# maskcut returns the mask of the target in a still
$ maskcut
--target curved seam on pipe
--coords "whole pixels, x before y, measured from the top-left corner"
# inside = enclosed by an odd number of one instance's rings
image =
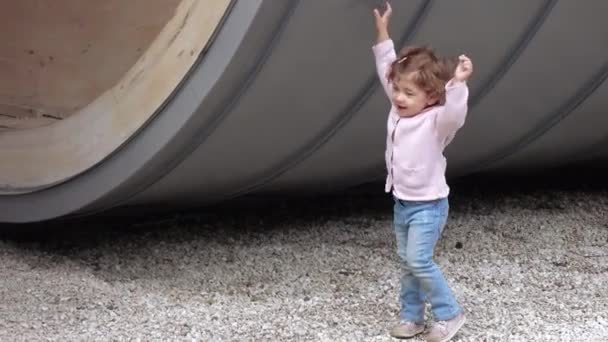
[[[233,198],[256,190],[268,184],[306,159],[316,151],[322,147],[353,118],[358,111],[367,101],[378,87],[375,72],[373,76],[369,78],[362,89],[338,116],[308,143],[294,153],[289,156],[268,171],[266,176],[256,177],[256,179],[262,178],[262,180],[234,192],[225,198]],[[434,2],[433,0],[427,0],[419,7],[416,12],[416,19],[409,25],[404,34],[398,43],[402,45],[409,41],[418,30],[421,24],[428,14]]]
[[[548,116],[548,119],[540,123],[533,129],[523,137],[516,142],[504,148],[499,152],[480,162],[481,166],[477,167],[477,171],[484,169],[497,162],[512,156],[532,143],[571,114],[592,94],[597,90],[608,77],[608,62],[603,65],[593,77],[587,82],[569,99],[552,114]]]
[[[131,194],[116,202],[98,209],[79,214],[70,215],[73,217],[88,215],[104,211],[112,207],[118,206],[136,196],[165,176],[176,167],[189,155],[208,139],[215,131],[238,103],[265,65],[267,60],[285,29],[296,8],[301,0],[292,0],[282,17],[268,44],[262,49],[263,53],[258,57],[253,69],[249,71],[240,89],[237,90],[235,96],[231,97],[231,101],[216,115],[208,120],[194,136],[195,137],[191,143],[185,145],[180,154],[176,156],[165,164],[166,168],[160,172],[151,180],[148,176],[146,181],[142,182]],[[196,69],[200,63],[198,63],[191,68],[192,71]]]
[[[515,63],[534,38],[546,20],[558,1],[559,0],[547,0],[542,8],[538,12],[534,20],[532,20],[522,37],[508,55],[502,61],[499,65],[497,70],[486,80],[478,92],[471,97],[470,104],[471,108],[475,107],[500,81]]]

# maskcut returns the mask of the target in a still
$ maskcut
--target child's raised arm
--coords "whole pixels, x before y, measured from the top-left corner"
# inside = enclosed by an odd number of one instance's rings
[[[386,40],[390,39],[388,32],[388,25],[390,18],[392,14],[392,9],[391,5],[387,1],[386,6],[386,11],[381,15],[379,9],[374,9],[374,13],[375,21],[377,32],[377,44],[378,44]]]
[[[468,108],[468,89],[466,82],[473,71],[473,65],[471,60],[464,54],[459,57],[459,63],[455,71],[452,79],[446,85],[446,100],[444,110],[437,115],[436,120],[436,126],[440,137],[448,137],[454,134],[464,123]]]
[[[388,31],[388,26],[392,10],[390,3],[386,2],[386,10],[382,15],[378,9],[374,9],[375,22],[377,33],[377,38],[376,45],[374,45],[373,50],[375,57],[378,76],[384,88],[387,95],[390,96],[390,91],[387,76],[389,67],[396,58],[393,42],[390,38]]]

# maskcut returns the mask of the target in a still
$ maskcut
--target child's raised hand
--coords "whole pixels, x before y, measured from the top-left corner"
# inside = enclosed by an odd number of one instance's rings
[[[382,15],[381,15],[379,10],[378,9],[374,9],[374,14],[376,23],[376,27],[379,33],[380,32],[386,32],[388,29],[388,25],[390,17],[392,13],[392,8],[389,2],[387,0],[386,5],[386,9]]]
[[[460,55],[459,58],[459,62],[454,73],[454,78],[458,81],[464,82],[465,81],[469,78],[473,71],[473,65],[471,59],[469,58],[465,55]]]

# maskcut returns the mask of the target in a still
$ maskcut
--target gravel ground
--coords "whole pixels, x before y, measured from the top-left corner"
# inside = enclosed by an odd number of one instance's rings
[[[391,203],[379,185],[375,196],[361,191],[344,196],[309,200],[269,201],[260,205],[230,204],[208,210],[213,214],[189,213],[150,216],[64,222],[45,227],[48,234],[4,235],[0,243],[0,341],[169,341],[392,341],[387,332],[398,316],[398,268],[392,225]],[[468,315],[468,322],[453,341],[608,341],[608,186],[579,187],[573,190],[548,186],[518,188],[477,183],[453,187],[450,219],[439,245],[436,258]]]

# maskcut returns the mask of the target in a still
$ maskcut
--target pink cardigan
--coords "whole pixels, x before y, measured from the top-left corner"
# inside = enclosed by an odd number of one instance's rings
[[[451,141],[457,131],[464,123],[467,112],[468,88],[466,83],[456,81],[452,79],[446,85],[446,105],[437,105],[426,109],[421,113],[412,117],[399,117],[393,104],[388,116],[385,158],[388,173],[385,188],[386,193],[392,190],[393,195],[399,199],[413,201],[425,201],[448,197],[449,189],[445,179],[446,159],[443,154],[444,149]],[[372,47],[375,56],[378,75],[387,95],[391,98],[392,89],[386,77],[387,70],[396,58],[393,41],[388,39]]]

